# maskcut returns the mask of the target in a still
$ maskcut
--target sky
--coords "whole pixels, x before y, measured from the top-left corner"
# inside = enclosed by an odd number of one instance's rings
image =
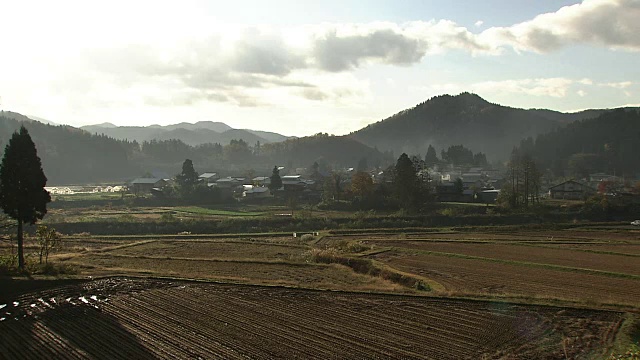
[[[354,131],[438,95],[473,92],[491,102],[514,107],[573,111],[589,108],[609,108],[640,104],[640,0],[459,0],[353,0],[119,1],[28,1],[0,0],[2,19],[0,30],[0,108],[75,126],[108,122],[122,126],[168,125],[181,122],[220,121],[237,128],[271,131],[292,136],[304,136],[321,132],[339,135]]]

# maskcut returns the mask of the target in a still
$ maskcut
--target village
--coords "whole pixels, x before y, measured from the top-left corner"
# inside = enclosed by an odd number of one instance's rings
[[[328,181],[339,181],[338,185],[344,197],[349,197],[353,177],[358,171],[353,168],[346,168],[328,173],[306,168],[287,169],[283,166],[278,166],[282,184],[280,188],[271,190],[271,176],[267,174],[252,177],[242,176],[221,176],[216,172],[204,172],[198,176],[199,182],[212,189],[218,189],[225,199],[246,202],[252,202],[293,195],[302,202],[320,202],[326,195]],[[447,166],[442,168],[435,166],[418,172],[419,178],[426,183],[435,200],[441,202],[478,203],[495,204],[502,188],[509,185],[504,171],[482,167]],[[638,191],[639,180],[632,180],[605,173],[595,173],[581,179],[557,179],[553,181],[546,177],[542,177],[539,198],[583,201],[597,194],[610,198],[622,198],[635,202],[640,202]],[[176,178],[160,172],[133,179],[123,184],[71,186],[58,186],[45,188],[53,195],[72,195],[106,193],[131,194],[137,197],[162,197],[168,187],[176,186]],[[391,181],[382,169],[363,171],[371,178],[373,186],[380,186]]]

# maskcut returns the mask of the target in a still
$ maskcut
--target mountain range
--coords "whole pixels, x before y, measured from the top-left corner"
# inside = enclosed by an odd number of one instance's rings
[[[595,109],[572,113],[566,113],[543,109],[518,109],[491,103],[473,93],[463,93],[456,96],[446,95],[438,96],[350,134],[349,136],[365,144],[383,150],[390,150],[397,154],[404,152],[411,154],[425,154],[429,144],[438,149],[445,149],[450,146],[461,144],[475,152],[484,152],[490,160],[504,160],[508,158],[512,149],[524,138],[538,136],[576,121],[597,117],[610,109]]]
[[[619,154],[628,154],[627,148],[635,150],[633,143],[636,135],[630,140],[616,140],[623,135],[609,131],[607,125],[621,123],[628,135],[637,123],[633,116],[626,118],[625,112],[636,113],[637,108],[624,108],[616,110],[596,109],[573,113],[565,113],[543,109],[518,109],[491,103],[474,94],[464,93],[455,96],[447,95],[437,96],[385,119],[345,136],[331,136],[326,134],[297,138],[288,138],[280,134],[250,130],[234,129],[223,123],[206,121],[193,124],[185,123],[164,126],[122,127],[107,123],[76,128],[70,126],[45,124],[15,112],[0,111],[0,151],[14,132],[23,124],[29,130],[35,142],[50,184],[78,184],[130,179],[155,170],[161,170],[169,174],[179,173],[183,159],[192,159],[199,172],[213,171],[235,175],[251,170],[266,176],[274,165],[287,165],[288,171],[300,167],[310,167],[315,161],[325,168],[355,167],[363,158],[370,165],[385,167],[393,163],[402,152],[423,157],[429,144],[439,151],[453,145],[462,145],[475,153],[483,152],[490,161],[503,161],[509,158],[511,151],[525,140],[549,164],[553,163],[559,170],[569,165],[573,153],[588,152],[591,145],[613,149]],[[587,142],[571,141],[576,145],[569,148],[562,142],[583,127],[573,125],[582,124],[590,129]],[[554,155],[543,149],[556,149]],[[229,144],[233,139],[245,141]]]
[[[280,142],[290,138],[273,132],[260,131],[247,129],[235,129],[221,122],[203,121],[193,123],[188,123],[184,122],[177,124],[163,126],[159,125],[152,125],[143,127],[135,126],[117,126],[110,123],[82,126],[81,129],[97,135],[105,135],[116,139],[134,141],[141,143],[145,141],[178,139],[187,144],[194,146],[207,143],[218,143],[224,145],[228,144],[232,139],[241,139],[252,145],[258,142],[263,143]]]

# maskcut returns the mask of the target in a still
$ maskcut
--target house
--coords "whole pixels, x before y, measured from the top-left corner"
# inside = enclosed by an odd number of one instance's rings
[[[222,178],[217,180],[215,183],[217,188],[225,188],[227,189],[232,188],[236,188],[243,185],[245,179],[244,178],[232,177],[225,177],[227,178]]]
[[[254,199],[267,198],[271,196],[271,194],[268,187],[253,186],[249,185],[245,185],[244,190],[242,195],[247,199]]]
[[[492,203],[496,203],[498,197],[501,190],[497,190],[493,189],[494,190],[483,190],[478,193],[477,194],[477,199],[479,202],[488,204]]]
[[[270,177],[262,176],[257,176],[259,177],[254,177],[252,180],[253,185],[258,186],[269,186],[271,182],[271,178]]]
[[[217,181],[219,178],[218,174],[217,173],[207,172],[200,175],[199,175],[198,179],[203,182],[207,184],[213,183]]]
[[[589,177],[589,182],[596,183],[598,183],[604,181],[616,182],[620,182],[620,178],[614,175],[611,175],[603,173],[596,173],[594,174],[590,174]]]
[[[548,192],[550,198],[555,199],[582,200],[596,193],[596,189],[573,180],[569,180],[554,186],[550,187]]]
[[[485,180],[486,180],[485,176],[479,173],[464,173],[461,177],[465,189],[468,189],[473,187],[477,188],[481,188],[485,186]]]
[[[167,183],[164,179],[158,178],[136,178],[131,183],[131,188],[134,194],[138,195],[151,193],[155,189],[159,189],[165,186]]]

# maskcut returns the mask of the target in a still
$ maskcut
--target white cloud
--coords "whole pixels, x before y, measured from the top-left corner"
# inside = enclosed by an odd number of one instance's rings
[[[613,82],[598,84],[601,86],[603,86],[618,89],[625,89],[629,87],[634,84],[630,81],[626,81],[622,82]]]
[[[640,4],[639,0],[586,0],[579,4],[564,7],[555,12],[538,15],[534,19],[507,27],[499,27],[489,29],[480,34],[480,38],[497,46],[510,46],[519,51],[549,52],[571,44],[585,44],[640,51]]]
[[[0,58],[0,94],[5,104],[13,109],[36,109],[29,113],[64,115],[85,111],[97,113],[105,109],[140,109],[150,105],[157,115],[176,107],[230,106],[229,114],[236,110],[248,111],[253,107],[295,109],[318,106],[365,109],[372,106],[374,96],[365,70],[374,65],[409,67],[428,61],[428,57],[453,51],[474,55],[500,55],[510,48],[522,52],[549,52],[575,43],[636,51],[640,48],[640,0],[587,0],[509,27],[496,27],[481,31],[484,22],[480,19],[470,29],[449,20],[415,21],[411,22],[327,23],[293,26],[227,24],[214,19],[211,14],[201,14],[193,3],[177,6],[147,2],[93,4],[68,1],[60,3],[41,2],[37,4],[39,11],[33,12],[34,3],[4,1],[2,7],[4,28],[21,30],[0,32],[0,42],[11,55]],[[576,80],[560,77],[546,78],[522,73],[523,79],[479,82],[472,84],[447,84],[430,86],[431,91],[458,93],[464,91],[519,94],[556,98],[586,94],[586,85],[623,90],[635,89],[636,81],[597,83],[587,78]],[[401,91],[409,86],[405,80],[393,78],[387,83]],[[24,19],[29,19],[30,26],[24,26]]]
[[[576,93],[578,96],[583,97],[587,95],[587,93],[583,90],[578,90]]]
[[[482,93],[488,92],[493,93],[523,94],[535,96],[546,96],[560,98],[565,97],[569,88],[575,81],[565,78],[537,78],[535,79],[525,79],[494,81],[489,81],[472,84],[470,86],[471,90],[475,92]]]

